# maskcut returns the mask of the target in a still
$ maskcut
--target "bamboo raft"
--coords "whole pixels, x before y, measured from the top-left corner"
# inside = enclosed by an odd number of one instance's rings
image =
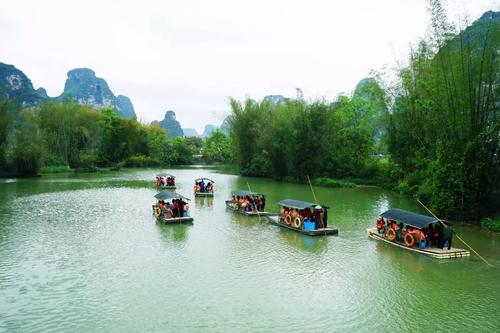
[[[194,195],[200,197],[212,197],[214,196],[214,192],[194,192]]]
[[[383,241],[394,246],[405,249],[410,251],[419,253],[424,254],[430,256],[434,258],[444,259],[453,258],[458,258],[470,256],[470,252],[466,250],[457,248],[444,249],[432,247],[427,248],[423,249],[414,247],[406,247],[403,243],[395,242],[387,240],[384,236],[379,234],[376,228],[368,228],[367,231],[369,237],[378,240]]]
[[[156,220],[158,223],[165,224],[192,224],[194,219],[191,217],[177,217],[173,218],[157,217]]]
[[[269,215],[271,216],[267,216],[268,220],[269,223],[278,226],[286,228],[306,235],[313,236],[337,235],[338,235],[338,229],[334,227],[320,228],[313,230],[308,230],[298,229],[288,225],[285,223],[281,222],[278,215]]]
[[[270,215],[270,212],[262,211],[256,212],[258,211],[246,211],[239,209],[235,208],[232,203],[234,203],[230,200],[226,200],[225,202],[226,204],[226,208],[236,212],[243,215],[248,216],[265,216]]]
[[[157,186],[157,189],[160,190],[165,190],[176,189],[176,186],[168,186],[164,185],[166,186]]]

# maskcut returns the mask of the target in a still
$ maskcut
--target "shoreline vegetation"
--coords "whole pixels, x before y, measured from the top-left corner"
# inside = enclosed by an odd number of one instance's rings
[[[216,130],[208,138],[190,137],[167,138],[167,131],[156,125],[118,117],[113,109],[94,109],[89,106],[70,103],[48,103],[28,108],[11,99],[0,100],[0,176],[25,177],[64,172],[88,172],[139,167],[166,167],[195,164],[219,164],[225,172],[303,184],[308,175],[313,185],[328,187],[351,187],[380,186],[420,200],[441,216],[448,219],[482,221],[480,225],[499,232],[500,172],[500,114],[498,98],[500,94],[500,58],[497,51],[500,44],[500,13],[490,11],[464,29],[457,29],[448,22],[440,0],[431,0],[428,7],[430,18],[429,35],[412,48],[407,60],[395,73],[375,72],[371,78],[362,79],[351,95],[339,95],[334,101],[306,99],[299,88],[295,99],[275,96],[258,101],[248,98],[242,101],[230,99],[229,134]]]
[[[440,0],[429,1],[430,26],[429,35],[412,48],[407,61],[395,74],[396,79],[390,80],[390,73],[376,72],[373,79],[361,81],[352,95],[341,95],[334,101],[305,99],[301,91],[297,90],[297,97],[258,101],[248,98],[242,101],[231,99],[233,155],[242,175],[271,177],[277,180],[304,179],[307,175],[313,179],[325,178],[321,183],[335,186],[336,182],[329,179],[354,179],[391,189],[419,200],[442,217],[451,220],[480,220],[486,217],[497,216],[500,208],[500,113],[498,96],[500,96],[500,59],[497,54],[500,43],[500,13],[488,11],[465,29],[456,29],[448,21]],[[492,229],[498,219],[491,218],[482,224]]]

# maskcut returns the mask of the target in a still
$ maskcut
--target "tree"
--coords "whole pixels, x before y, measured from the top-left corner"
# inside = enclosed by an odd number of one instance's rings
[[[223,163],[231,161],[231,143],[229,138],[221,131],[215,129],[209,136],[205,141],[203,145],[203,153],[202,155],[205,160],[210,163],[213,162],[219,162]]]
[[[7,155],[9,134],[11,130],[12,118],[11,106],[7,100],[0,100],[0,175],[9,173],[9,169]]]
[[[13,156],[17,176],[35,176],[39,174],[43,161],[44,154],[43,147],[40,143],[42,140],[42,134],[39,127],[39,120],[37,115],[34,110],[26,109],[28,110],[23,110],[20,116],[20,121],[16,129],[17,134],[15,142],[15,146]]]

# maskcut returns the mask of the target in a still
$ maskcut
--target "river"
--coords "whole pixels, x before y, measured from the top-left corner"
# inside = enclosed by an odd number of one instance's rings
[[[224,200],[230,197],[231,190],[246,189],[249,181],[252,190],[267,193],[267,210],[277,211],[276,203],[281,199],[292,198],[313,201],[309,186],[216,173],[212,168],[194,168],[169,170],[177,176],[178,192],[194,200],[190,204],[194,225],[157,225],[150,214],[155,192],[153,181],[156,170],[139,169],[87,174],[67,174],[49,175],[34,179],[0,179],[0,331],[17,332],[321,332],[437,331],[490,332],[500,330],[500,235],[472,226],[459,225],[454,229],[495,267],[487,267],[478,257],[452,260],[439,260],[416,254],[369,239],[366,233],[379,213],[393,206],[424,213],[413,200],[377,188],[315,189],[318,201],[330,206],[329,224],[339,227],[339,235],[314,238],[268,224],[264,219],[246,217],[226,210]],[[192,198],[193,179],[204,175],[215,180],[216,193],[214,198]]]

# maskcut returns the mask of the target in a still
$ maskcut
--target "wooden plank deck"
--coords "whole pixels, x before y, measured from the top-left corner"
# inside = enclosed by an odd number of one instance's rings
[[[231,206],[232,202],[231,200],[227,200],[225,201],[226,205],[226,208],[243,215],[252,217],[255,216],[266,216],[271,214],[270,212],[262,211],[257,212],[255,211],[245,211],[237,209],[235,209],[232,205]]]
[[[176,186],[157,186],[157,189],[160,190],[165,190],[176,189]]]
[[[204,197],[213,197],[214,195],[214,193],[212,192],[195,192],[194,194],[195,196]]]
[[[183,217],[169,218],[159,217],[156,219],[158,223],[165,224],[192,224],[194,220],[192,217]]]
[[[313,230],[300,230],[279,221],[279,216],[277,215],[269,215],[271,216],[267,216],[269,223],[278,226],[286,228],[306,235],[313,236],[337,235],[338,235],[338,229],[334,227],[321,228]]]
[[[432,257],[442,259],[454,258],[458,258],[470,256],[470,252],[466,250],[452,247],[450,250],[446,249],[442,249],[434,247],[431,247],[423,249],[415,247],[410,248],[405,246],[403,243],[389,241],[386,238],[379,234],[376,228],[371,228],[367,229],[368,237],[378,240],[383,241],[394,246],[415,252],[431,256]]]

